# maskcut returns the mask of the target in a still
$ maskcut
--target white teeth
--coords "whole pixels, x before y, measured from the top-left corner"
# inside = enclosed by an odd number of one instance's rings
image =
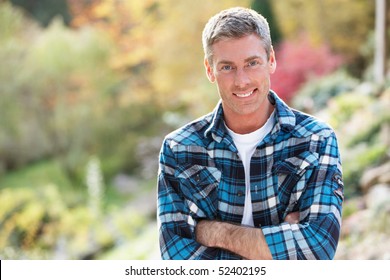
[[[240,94],[236,93],[235,95],[241,98],[247,97],[251,95],[253,93],[253,89],[251,92]]]

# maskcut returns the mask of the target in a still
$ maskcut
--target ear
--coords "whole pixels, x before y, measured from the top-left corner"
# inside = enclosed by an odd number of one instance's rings
[[[276,61],[275,53],[272,46],[271,47],[269,62],[269,73],[272,74],[275,72],[277,64]]]
[[[215,82],[215,76],[213,71],[213,67],[209,64],[209,62],[207,58],[205,58],[204,61],[204,63],[206,71],[207,76],[210,82],[213,83]]]

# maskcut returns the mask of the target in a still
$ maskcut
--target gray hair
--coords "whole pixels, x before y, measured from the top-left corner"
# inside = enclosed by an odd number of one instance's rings
[[[259,36],[264,46],[267,56],[269,60],[272,44],[269,27],[267,20],[262,15],[251,9],[239,7],[235,7],[222,11],[210,18],[205,27],[202,34],[202,42],[205,55],[211,66],[212,64],[212,45],[222,39],[227,38],[241,38],[248,35],[255,34]]]

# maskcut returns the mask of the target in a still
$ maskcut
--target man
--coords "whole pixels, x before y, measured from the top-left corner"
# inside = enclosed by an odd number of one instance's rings
[[[205,53],[205,65],[207,76],[212,83],[216,83],[221,100],[213,112],[173,132],[166,137],[162,146],[158,179],[158,215],[162,259],[333,259],[338,241],[341,222],[341,208],[343,197],[343,188],[340,159],[335,135],[331,128],[313,117],[289,108],[270,88],[270,75],[276,70],[276,62],[267,21],[253,10],[242,8],[232,8],[221,12],[210,19],[203,32],[203,45]]]

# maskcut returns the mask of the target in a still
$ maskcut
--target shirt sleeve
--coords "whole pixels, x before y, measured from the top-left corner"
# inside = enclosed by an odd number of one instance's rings
[[[300,224],[291,224],[284,222],[279,225],[273,226],[263,226],[262,230],[273,257],[273,259],[333,259],[335,254],[340,232],[343,195],[343,189],[341,165],[337,142],[333,132],[323,143],[319,157],[318,165],[316,166],[308,179],[306,188],[298,202],[297,208],[300,213]]]
[[[180,186],[175,176],[176,161],[167,141],[165,141],[160,154],[160,162],[158,178],[158,208],[157,212],[159,228],[159,238],[161,255],[162,259],[168,259],[172,260],[177,259],[183,260],[190,259],[215,259],[218,253],[218,249],[203,246],[195,241],[195,229],[196,221],[191,217],[191,212],[180,191]]]

